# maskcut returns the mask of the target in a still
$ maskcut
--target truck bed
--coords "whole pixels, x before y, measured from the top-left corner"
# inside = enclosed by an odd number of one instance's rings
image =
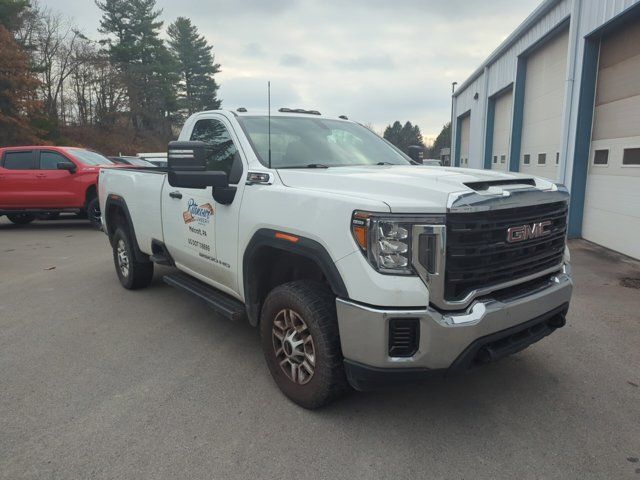
[[[135,233],[140,249],[145,253],[150,254],[152,239],[164,241],[162,225],[162,190],[167,177],[167,172],[165,168],[122,167],[117,169],[102,169],[99,176],[98,189],[101,211],[105,212],[106,199],[111,195],[121,197],[126,204],[132,223],[135,227]]]

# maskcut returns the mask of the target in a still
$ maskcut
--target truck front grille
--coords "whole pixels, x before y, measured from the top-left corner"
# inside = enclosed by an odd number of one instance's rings
[[[565,246],[566,226],[568,206],[565,201],[560,202],[478,212],[448,214],[446,222],[446,259],[444,296],[447,301],[461,300],[472,291],[502,284],[538,273],[561,265]],[[511,227],[519,227],[547,221],[552,223],[546,228],[551,232],[545,236],[512,243],[507,242],[507,230]]]

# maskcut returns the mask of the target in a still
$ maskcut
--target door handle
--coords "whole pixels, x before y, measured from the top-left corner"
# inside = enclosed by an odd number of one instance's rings
[[[182,198],[182,194],[178,191],[172,191],[174,192],[170,192],[169,195],[170,197],[176,199],[180,199]]]

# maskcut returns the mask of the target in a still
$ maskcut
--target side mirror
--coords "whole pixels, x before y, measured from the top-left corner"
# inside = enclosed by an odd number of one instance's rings
[[[66,170],[70,173],[75,173],[77,169],[76,165],[71,162],[67,161],[65,162],[58,162],[57,165],[57,169],[60,170]]]
[[[228,187],[228,178],[226,173],[222,171],[207,171],[207,158],[210,153],[208,146],[204,142],[194,141],[174,141],[169,143],[167,159],[168,163],[168,181],[171,186],[176,187],[192,188],[221,187]]]

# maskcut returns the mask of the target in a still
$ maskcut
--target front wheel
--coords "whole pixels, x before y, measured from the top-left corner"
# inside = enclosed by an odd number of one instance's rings
[[[7,216],[9,220],[13,223],[18,225],[22,225],[27,224],[35,220],[35,216],[34,215],[25,213],[20,213],[22,214],[8,214]]]
[[[113,255],[116,271],[121,284],[124,288],[133,290],[147,287],[151,282],[153,277],[154,267],[153,262],[141,262],[136,259],[131,239],[127,232],[121,228],[117,228],[112,240],[113,248]]]
[[[296,281],[281,285],[272,290],[265,301],[260,319],[261,341],[264,355],[273,378],[280,389],[288,398],[302,407],[310,409],[322,407],[345,393],[349,389],[344,369],[335,308],[335,296],[322,284],[310,281]]]

